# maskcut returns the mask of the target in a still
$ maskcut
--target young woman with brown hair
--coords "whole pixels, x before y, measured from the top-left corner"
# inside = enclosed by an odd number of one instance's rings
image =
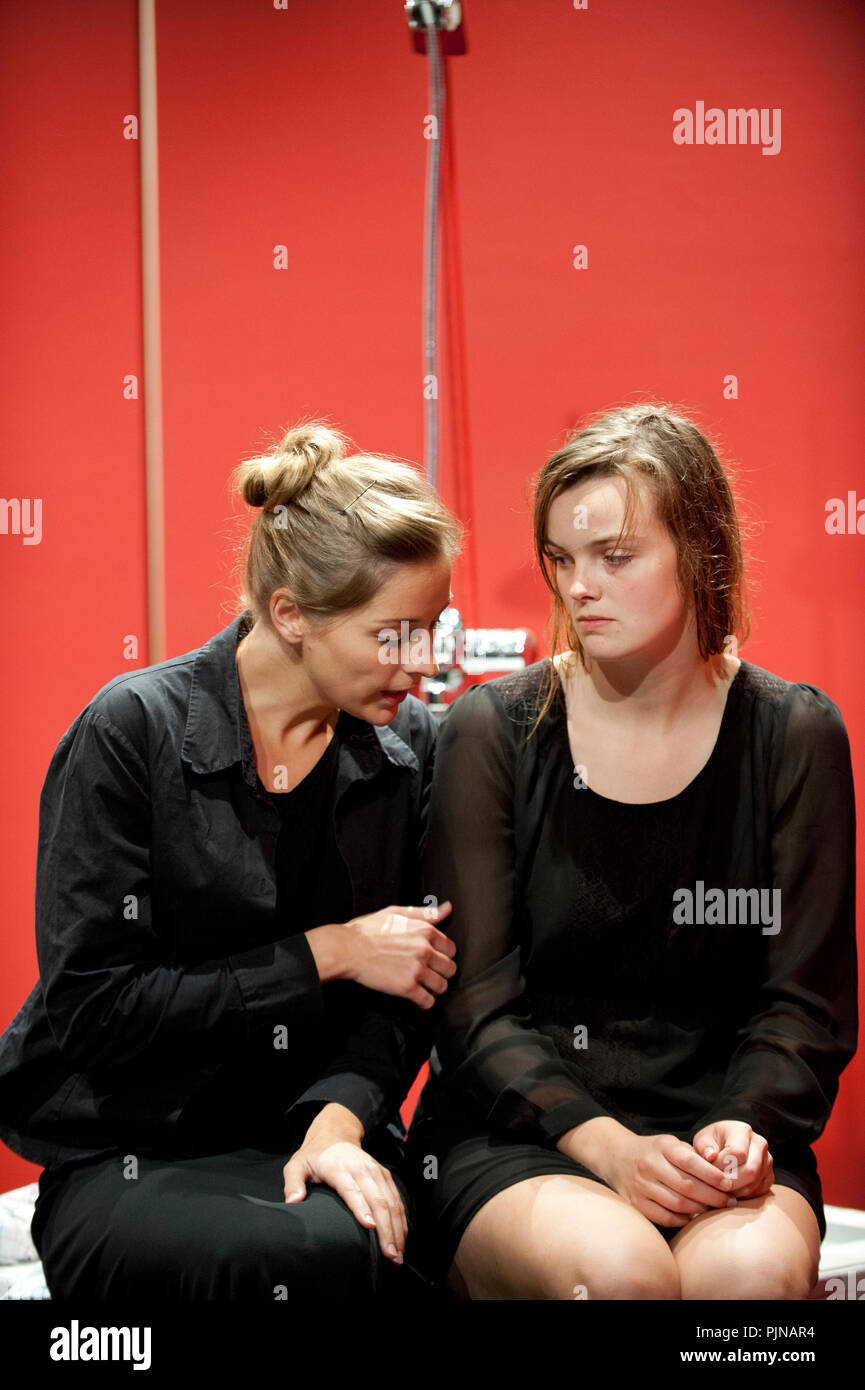
[[[448,712],[438,739],[422,890],[450,900],[458,974],[440,1007],[431,1074],[409,1134],[414,1187],[431,1223],[437,1258],[452,1294],[473,1299],[804,1299],[814,1284],[825,1223],[813,1144],[823,1130],[856,1039],[853,788],[847,734],[837,705],[811,683],[787,681],[739,658],[737,642],[747,634],[739,530],[731,491],[715,450],[692,422],[664,408],[635,406],[604,416],[580,431],[547,461],[535,482],[535,546],[553,604],[552,658],[467,691]]]

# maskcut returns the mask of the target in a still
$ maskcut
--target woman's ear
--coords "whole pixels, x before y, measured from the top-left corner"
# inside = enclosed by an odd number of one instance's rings
[[[294,645],[300,643],[309,630],[309,623],[287,589],[277,589],[271,596],[269,603],[269,610],[271,622],[276,632],[286,641]]]

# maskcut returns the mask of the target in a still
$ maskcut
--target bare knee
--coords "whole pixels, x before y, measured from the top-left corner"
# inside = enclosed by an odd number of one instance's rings
[[[806,1301],[818,1279],[820,1239],[816,1216],[800,1194],[784,1187],[774,1187],[765,1199],[743,1202],[738,1210],[697,1217],[673,1243],[673,1251],[679,1267],[683,1299],[691,1300]]]
[[[681,1297],[679,1273],[674,1255],[656,1229],[625,1202],[593,1180],[559,1175],[526,1180],[491,1199],[472,1221],[462,1237],[447,1285],[453,1295],[473,1299],[563,1300],[667,1300]]]
[[[760,1252],[751,1255],[719,1257],[712,1267],[684,1268],[681,1272],[682,1299],[690,1300],[783,1301],[803,1301],[808,1299],[816,1281],[817,1271],[812,1269],[811,1260],[781,1259],[773,1252]]]
[[[598,1300],[678,1300],[681,1296],[679,1272],[672,1254],[663,1246],[655,1250],[648,1250],[640,1244],[632,1246],[622,1243],[617,1249],[599,1252],[582,1267],[582,1279],[574,1281],[586,1291],[581,1293],[572,1292],[570,1296]]]
[[[499,1267],[491,1278],[491,1271],[474,1266],[470,1259],[458,1257],[451,1268],[447,1283],[450,1294],[457,1299],[513,1298],[545,1301],[678,1300],[681,1296],[679,1272],[672,1254],[665,1248],[652,1252],[617,1241],[615,1250],[584,1252],[578,1255],[566,1249],[555,1252],[542,1252],[531,1247],[524,1250],[522,1258],[514,1257],[507,1271]]]

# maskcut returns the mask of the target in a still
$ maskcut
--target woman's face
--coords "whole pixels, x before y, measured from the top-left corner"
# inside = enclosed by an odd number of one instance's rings
[[[658,516],[650,488],[638,482],[638,504],[632,524],[632,533],[616,544],[623,519],[627,495],[624,480],[617,475],[592,478],[559,494],[548,509],[547,548],[551,573],[587,656],[600,661],[619,661],[637,656],[653,664],[677,647],[691,618],[690,607],[684,600],[677,579],[677,551],[668,530]]]
[[[303,624],[303,667],[321,700],[366,721],[381,726],[391,723],[407,690],[415,690],[423,676],[432,677],[439,670],[433,659],[433,639],[437,620],[451,600],[449,564],[440,560],[401,565],[365,606],[327,624]]]

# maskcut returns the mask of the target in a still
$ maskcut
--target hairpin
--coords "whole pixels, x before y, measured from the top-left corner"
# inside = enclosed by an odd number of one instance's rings
[[[374,485],[374,481],[364,489],[363,492],[345,507],[340,510],[341,514],[347,514],[348,507],[353,506],[356,501],[371,487]]]

